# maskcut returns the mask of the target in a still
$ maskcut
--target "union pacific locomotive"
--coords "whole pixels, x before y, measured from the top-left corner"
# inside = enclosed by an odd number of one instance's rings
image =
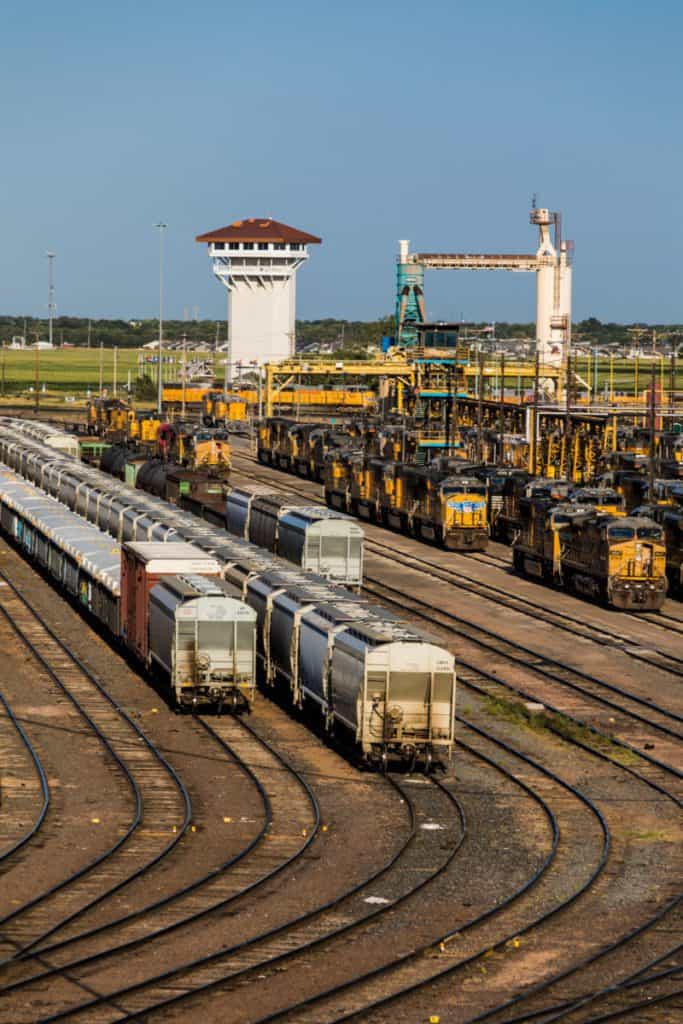
[[[369,458],[361,452],[334,451],[329,453],[325,462],[324,477],[325,499],[329,506],[444,546],[450,550],[463,551],[485,550],[488,542],[486,484],[466,471],[470,468],[465,462],[454,459],[438,459],[427,466],[408,465],[391,459]]]
[[[513,564],[518,571],[602,602],[618,609],[649,611],[661,609],[667,592],[666,551],[661,527],[648,517],[618,516],[596,510],[593,506],[567,503],[556,505],[546,498],[520,498],[520,532],[513,545]]]

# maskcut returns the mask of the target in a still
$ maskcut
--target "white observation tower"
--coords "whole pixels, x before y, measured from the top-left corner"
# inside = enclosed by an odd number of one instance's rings
[[[231,363],[270,362],[286,359],[294,353],[295,337],[296,271],[308,257],[307,245],[321,243],[319,238],[269,218],[251,218],[237,221],[225,227],[197,236],[196,242],[207,243],[214,273],[229,291],[228,340],[229,359]]]

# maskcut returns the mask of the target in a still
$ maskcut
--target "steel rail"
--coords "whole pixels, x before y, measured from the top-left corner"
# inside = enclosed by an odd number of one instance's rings
[[[338,911],[341,904],[359,893],[385,875],[403,858],[417,836],[417,821],[413,799],[392,776],[385,776],[386,780],[402,797],[408,813],[410,828],[402,844],[380,868],[339,895],[291,920],[218,952],[203,956],[151,978],[119,990],[111,998],[121,999],[179,977],[195,969],[218,963],[228,957],[234,956],[273,938],[281,936],[303,924],[311,922],[330,910]],[[389,904],[370,911],[363,917],[340,926],[289,949],[282,950],[275,955],[232,972],[227,978],[223,976],[173,997],[172,1002],[181,1001],[199,992],[205,992],[224,984],[226,980],[233,982],[257,971],[262,972],[368,923],[376,917],[391,910],[412,896],[446,869],[459,850],[466,837],[467,830],[464,812],[458,799],[439,783],[432,779],[455,807],[460,823],[461,834],[447,861],[438,872],[423,880],[415,887]],[[88,1010],[107,1001],[94,1000],[49,1018],[39,1024],[60,1020]],[[169,1002],[164,1000],[142,1010],[135,1010],[123,1020],[134,1019]]]
[[[48,969],[0,989],[0,995],[7,995],[50,976],[77,969],[146,944],[183,926],[195,922],[213,912],[219,910],[268,882],[304,854],[319,832],[321,817],[318,802],[309,784],[289,763],[283,756],[241,719],[234,719],[246,733],[272,755],[276,763],[284,767],[301,787],[312,812],[313,827],[295,852],[271,869],[239,888],[228,896],[169,924],[151,931],[146,931],[144,935],[66,963],[52,966]],[[170,904],[223,872],[225,867],[231,867],[253,852],[266,836],[273,822],[271,801],[263,785],[253,771],[227,741],[223,740],[204,719],[196,718],[204,729],[229,750],[248,775],[252,776],[264,804],[264,824],[246,848],[204,877],[152,905],[128,915],[124,919],[103,925],[58,944],[38,950],[36,954],[42,958],[77,942],[81,942],[115,928],[131,919],[147,915],[158,908]],[[93,1005],[108,1005],[112,996],[98,996]],[[78,1010],[65,1011],[66,1016]]]
[[[12,723],[23,745],[29,756],[39,782],[42,799],[38,815],[28,830],[7,848],[0,853],[0,863],[5,861],[30,841],[39,831],[45,819],[50,803],[50,795],[49,784],[39,756],[35,748],[4,695],[0,691],[0,701],[9,719]]]
[[[611,846],[610,831],[604,816],[591,800],[570,784],[532,758],[459,716],[455,716],[459,722],[480,737],[505,751],[567,791],[586,807],[597,822],[602,836],[600,854],[596,864],[578,890],[525,927],[514,929],[493,944],[488,942],[477,951],[439,974],[413,982],[392,994],[333,1018],[334,1024],[353,1019],[395,1001],[403,996],[432,982],[442,976],[476,962],[492,950],[502,949],[512,940],[549,920],[574,903],[594,884],[605,868]],[[477,749],[476,754],[494,768],[512,779],[542,806],[552,827],[553,839],[551,849],[534,874],[503,901],[491,907],[456,929],[411,951],[394,961],[330,988],[309,998],[257,1019],[253,1024],[269,1024],[333,996],[337,996],[362,983],[383,976],[434,949],[435,945],[445,944],[456,935],[464,934],[513,904],[536,884],[555,860],[560,840],[559,825],[547,802],[524,781]],[[461,740],[460,745],[472,749]]]
[[[84,913],[150,870],[176,846],[189,826],[191,819],[191,801],[186,788],[173,768],[137,724],[113,699],[92,673],[64,641],[58,637],[37,610],[11,581],[4,572],[0,571],[0,576],[24,609],[40,626],[54,643],[116,714],[143,742],[162,770],[170,777],[182,800],[183,820],[178,832],[158,854],[114,885],[90,899],[85,905],[61,919],[39,936],[20,946],[17,954],[0,962],[0,966],[22,958],[39,943]],[[0,919],[2,927],[92,872],[97,867],[110,860],[112,856],[122,848],[141,824],[143,807],[141,791],[128,766],[79,700],[71,691],[43,654],[15,620],[6,603],[0,604],[0,611],[16,634],[28,648],[49,677],[60,689],[78,713],[89,726],[123,775],[134,798],[134,816],[125,831],[110,848],[77,870]],[[4,935],[5,940],[17,945],[11,937]]]
[[[512,641],[503,640],[491,631],[468,623],[454,613],[434,608],[435,615],[424,611],[420,608],[433,609],[432,604],[415,597],[407,598],[405,592],[386,583],[366,576],[375,586],[376,590],[365,585],[364,590],[375,597],[401,607],[405,613],[407,602],[418,607],[410,609],[432,625],[466,639],[479,647],[493,651],[510,661],[549,679],[555,683],[569,688],[620,713],[643,723],[677,740],[683,740],[683,735],[665,726],[660,725],[637,712],[629,710],[601,695],[592,694],[579,685],[561,676],[555,676],[548,670],[500,650],[500,646],[507,645],[521,650],[536,660],[541,660],[562,670],[564,675],[570,672],[616,692],[640,705],[644,705],[659,714],[674,721],[681,720],[679,716],[642,698],[635,698],[627,691],[588,676],[576,670],[568,670],[561,663],[536,653]],[[613,740],[652,764],[683,779],[683,772],[655,758],[625,741]],[[468,635],[463,630],[439,621],[436,615],[464,624],[468,630],[483,632],[497,639],[498,646]],[[536,695],[517,689],[518,693],[526,700],[533,701],[539,700]],[[560,714],[571,717],[556,707],[544,701],[545,706]],[[586,728],[593,728],[589,723],[577,718],[571,719]],[[387,597],[382,591],[394,592],[399,598]],[[459,658],[459,663],[478,671],[475,667]]]

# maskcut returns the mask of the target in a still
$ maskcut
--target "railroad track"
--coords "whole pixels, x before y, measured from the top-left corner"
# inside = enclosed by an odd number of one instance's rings
[[[50,795],[47,777],[38,752],[3,694],[0,692],[0,764],[2,768],[2,776],[0,784],[2,797],[2,831],[3,845],[0,849],[0,865],[9,859],[37,835],[45,819],[50,803]]]
[[[502,909],[511,907],[534,888],[545,875],[558,856],[560,824],[545,798],[533,787],[518,777],[518,766],[520,759],[528,769],[533,769],[533,761],[502,745],[515,763],[515,768],[509,768],[497,763],[482,750],[463,743],[463,749],[468,751],[480,771],[481,763],[504,776],[510,784],[526,795],[540,810],[545,819],[548,836],[547,850],[529,876],[500,902],[490,901],[487,909],[459,927],[455,935],[452,930],[444,933],[436,940],[439,956],[447,959],[446,945],[452,940],[460,939],[464,932],[473,929],[472,942],[474,947],[481,946],[477,954],[473,954],[473,959],[486,956],[489,946],[489,938],[473,934],[476,926],[483,926],[496,919]],[[120,1020],[140,1020],[140,1013],[144,1013],[144,1020],[156,1019],[157,1013],[160,1020],[172,1019],[169,1015],[173,1008],[184,1004],[187,999],[212,992],[220,988],[225,996],[225,985],[229,984],[228,996],[233,990],[239,993],[242,1016],[248,991],[244,989],[244,971],[226,974],[224,966],[222,975],[215,975],[216,962],[214,958],[211,976],[203,980],[201,984],[179,992],[184,980],[173,971],[173,978],[167,977],[171,994],[154,1004],[146,1004],[146,1009],[136,1008]],[[397,970],[412,972],[416,969],[415,959],[420,958],[419,972],[431,975],[434,969],[434,959],[426,954],[435,952],[435,940],[415,948],[400,958],[372,972],[374,984],[385,984],[385,975]],[[445,872],[460,848],[459,842],[450,852],[446,861],[436,872],[430,872],[430,877],[404,895],[397,898],[394,890],[390,908],[394,913],[402,902],[415,896],[419,891],[423,900],[429,900],[428,886]],[[377,924],[380,916],[377,912],[367,916],[356,925],[344,925],[325,938],[320,938],[303,946],[297,953],[311,953],[313,945],[325,944],[328,956],[334,956],[335,946],[329,947],[329,939],[345,936],[352,927],[356,936],[358,925],[366,927],[368,923]],[[582,888],[594,883],[602,869],[608,845],[608,839],[598,816],[594,815],[599,842],[593,869],[583,883]],[[577,830],[573,841],[586,847],[586,827]],[[349,986],[354,987],[355,999],[360,998],[356,988],[359,979],[355,979],[339,986],[339,990],[347,990]],[[296,1021],[308,1019],[301,1003],[296,1003]],[[287,1013],[292,1008],[285,1006],[263,1019],[273,1019]],[[257,981],[263,981],[263,965],[251,965],[250,970],[259,969]],[[484,735],[473,732],[475,743],[490,742]],[[589,807],[590,802],[577,793],[577,800],[593,814]],[[423,852],[428,863],[432,858],[434,851],[431,847]],[[539,776],[549,780],[553,775],[538,768]],[[125,1001],[125,993],[117,992],[116,997],[117,1002]],[[226,1014],[226,1019],[231,1019],[229,1012],[222,1001],[221,1012]],[[286,953],[288,970],[292,970],[290,953]],[[385,878],[388,883],[387,894],[392,895],[391,881]],[[256,1004],[262,1004],[264,997],[260,992]],[[422,779],[421,783],[433,786],[435,782]],[[322,996],[317,995],[311,998],[316,1004]],[[383,891],[373,885],[372,894]],[[284,958],[281,953],[276,962],[281,965]],[[558,781],[558,787],[566,791],[567,787]],[[444,948],[440,949],[438,942],[443,942]],[[99,1024],[101,1018],[95,1016],[95,1021]],[[305,960],[303,966],[308,967],[309,961]],[[470,856],[478,857],[476,850]],[[323,993],[327,999],[332,993]],[[57,1020],[61,1017],[53,1017],[49,1020]],[[365,999],[365,993],[361,998],[362,1003]],[[382,920],[386,919],[384,910]],[[238,980],[242,983],[236,988]],[[448,799],[453,800],[452,793]],[[413,870],[419,866],[415,863]]]
[[[487,654],[496,654],[536,677],[532,689],[515,688],[518,695],[525,701],[542,704],[554,712],[573,718],[580,727],[589,727],[592,710],[589,702],[598,702],[618,716],[610,720],[614,733],[610,737],[647,762],[651,769],[664,770],[683,780],[683,772],[676,767],[681,752],[678,744],[683,742],[682,717],[644,698],[638,698],[628,691],[573,669],[568,669],[561,663],[514,642],[502,639],[493,631],[470,624],[454,613],[434,608],[431,604],[381,580],[366,576],[365,592],[384,603],[401,609],[403,615],[408,611],[429,625],[468,641]],[[655,746],[669,756],[671,762],[667,764],[649,753]],[[458,679],[463,679],[461,666],[478,671],[458,654]],[[579,699],[568,699],[565,692],[568,687]],[[619,696],[619,702],[607,696],[607,692]]]
[[[94,966],[101,962],[105,972],[109,963],[142,956],[147,946],[152,944],[155,957],[167,947],[171,957],[177,929],[191,925],[199,925],[213,910],[225,911],[232,903],[263,886],[301,857],[315,839],[320,826],[320,809],[310,786],[276,751],[242,720],[225,715],[212,721],[197,718],[196,723],[224,753],[226,766],[239,768],[257,792],[262,821],[257,831],[234,856],[194,881],[159,900],[148,902],[134,912],[113,916],[105,923],[67,935],[54,942],[33,948],[30,958],[25,957],[0,989],[0,1002],[16,996],[22,1001],[29,997],[34,986],[41,988],[47,980],[67,976],[72,982],[92,977]],[[88,1004],[106,1016],[114,1011],[111,999],[94,991]],[[73,1011],[74,991],[71,985],[65,993],[55,992],[69,1008],[63,1011],[67,1016]]]
[[[345,936],[401,905],[446,871],[467,835],[464,814],[457,798],[440,783],[421,776],[412,780],[388,778],[387,783],[396,789],[408,811],[409,829],[399,848],[385,864],[338,897],[288,922],[213,954],[206,955],[143,981],[69,1008],[45,1019],[54,1021],[86,1014],[88,1023],[135,1019],[174,1005],[200,993],[208,993],[228,982],[243,987],[246,978],[261,983],[296,958],[306,957],[332,939]],[[111,1000],[127,1014],[122,1017],[112,1015]],[[420,822],[425,819],[435,827],[420,832]],[[452,834],[445,851],[443,833]],[[453,820],[446,825],[441,822],[448,813]],[[398,881],[396,875],[398,866],[401,872]]]
[[[452,584],[469,593],[493,601],[498,605],[531,617],[536,621],[541,621],[560,629],[564,632],[589,640],[601,646],[623,651],[636,660],[653,668],[667,672],[679,678],[683,678],[683,657],[647,650],[634,638],[615,629],[596,626],[563,612],[552,610],[525,597],[515,594],[495,585],[479,581],[452,569],[444,569],[418,556],[406,555],[387,544],[366,539],[366,550],[421,572],[429,576]]]
[[[366,1020],[371,1012],[373,1022],[395,1020],[392,1008],[398,1000],[404,1000],[422,991],[436,980],[458,980],[462,987],[461,973],[468,968],[484,967],[488,958],[497,955],[504,957],[512,944],[532,938],[540,929],[591,891],[606,868],[611,836],[600,813],[596,807],[595,812],[602,824],[604,840],[603,855],[586,884],[559,905],[543,913],[525,927],[520,927],[491,943],[484,953],[466,955],[458,948],[458,962],[434,972],[429,979],[421,978],[399,986],[386,995],[386,974],[395,964],[367,974],[330,989],[311,1000],[290,1005],[286,1010],[260,1017],[254,1024],[292,1020],[299,1024],[339,1024],[343,1021]],[[642,922],[573,965],[551,974],[541,982],[503,1002],[471,1017],[458,1017],[471,1023],[487,1020],[504,1020],[506,1024],[521,1024],[537,1017],[545,1022],[564,1019],[579,1006],[587,1005],[613,992],[615,999],[629,992],[639,977],[654,966],[677,955],[680,951],[677,946],[669,947],[655,959],[647,961],[620,984],[602,987],[578,998],[560,1000],[538,1010],[533,1002],[529,1007],[529,997],[542,998],[565,983],[581,984],[574,975],[590,969],[600,971],[610,956],[621,954],[645,938],[648,944],[638,951],[643,954],[651,953],[649,943],[656,938],[660,945],[673,942],[666,935],[667,926],[676,933],[676,914],[682,900],[678,892]],[[673,805],[678,815],[682,800],[668,789],[667,769],[658,772],[655,778],[647,763],[639,764],[638,769],[620,764],[619,759],[574,737],[569,738],[560,733],[567,742],[594,757],[621,768],[653,792],[655,797]],[[459,674],[461,685],[486,698],[492,694],[491,684],[501,689],[508,685],[492,675],[469,666]],[[654,998],[664,1003],[679,998],[680,991],[656,994]],[[522,1005],[525,1011],[517,1017],[505,1017],[506,1010]],[[421,951],[423,956],[434,955],[432,946]],[[618,861],[614,868],[616,878],[620,877],[621,868]],[[675,968],[667,976],[674,979],[679,968]],[[340,1011],[339,998],[343,997],[344,1010]],[[512,754],[519,757],[519,751],[509,748]],[[373,1000],[372,991],[382,993]],[[472,724],[460,720],[463,725],[473,728]],[[520,694],[515,687],[509,686],[510,691]],[[458,940],[463,932],[462,926],[457,934]],[[661,925],[664,935],[656,932]],[[460,1003],[460,1014],[466,1007]]]
[[[131,810],[130,821],[119,830],[119,836],[113,844],[84,865],[20,905],[0,919],[0,963],[6,963],[42,945],[76,919],[82,919],[115,893],[150,870],[176,847],[191,818],[191,805],[187,791],[167,761],[125,711],[118,707],[94,675],[56,635],[38,612],[6,576],[0,572],[0,580],[4,585],[0,613],[56,690],[68,700],[97,742],[107,765],[128,791]]]

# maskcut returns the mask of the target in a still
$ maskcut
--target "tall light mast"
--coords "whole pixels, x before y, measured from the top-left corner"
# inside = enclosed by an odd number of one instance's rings
[[[52,347],[53,341],[53,321],[56,310],[54,276],[54,261],[56,254],[51,251],[47,251],[46,255],[48,259],[48,339],[50,347]]]
[[[158,222],[155,227],[159,232],[159,323],[157,393],[157,412],[161,417],[163,400],[163,367],[162,363],[163,335],[163,260],[164,252],[163,247],[164,233],[168,225],[162,222]]]

